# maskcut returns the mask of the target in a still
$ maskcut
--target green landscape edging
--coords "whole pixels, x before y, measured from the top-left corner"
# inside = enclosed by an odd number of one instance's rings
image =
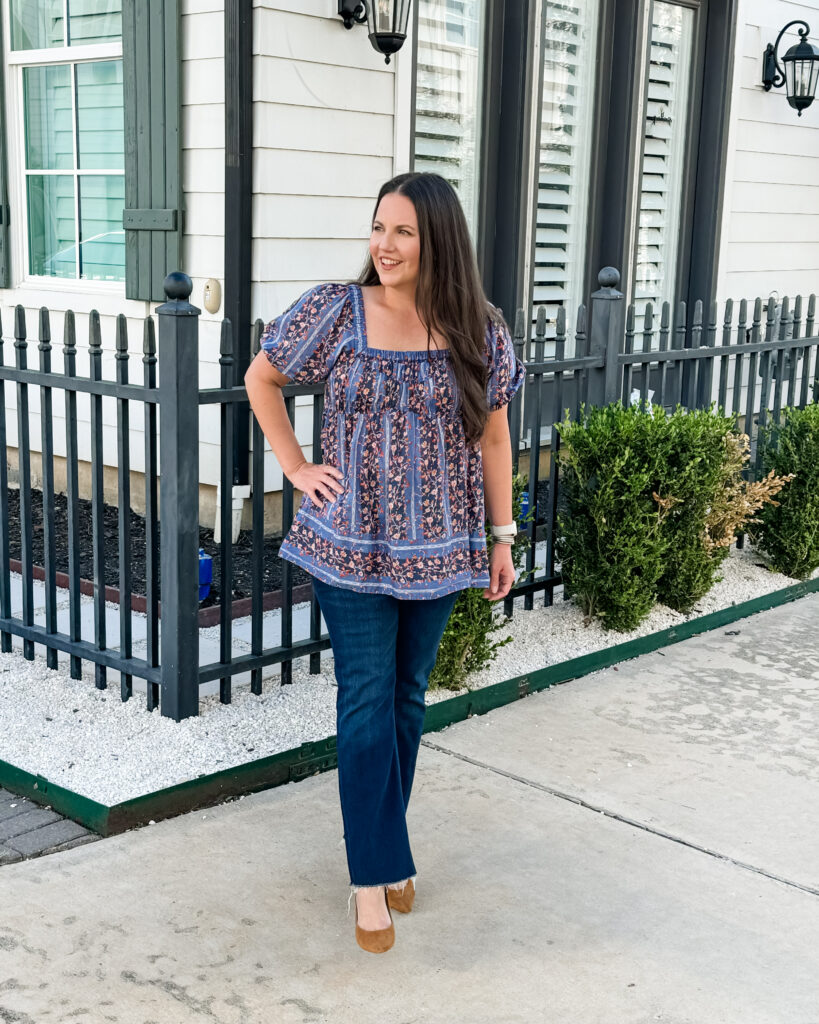
[[[819,591],[819,579],[802,582],[720,610],[672,627],[583,655],[436,703],[427,707],[424,732],[436,731],[476,714],[482,714],[544,688],[580,677],[711,630],[754,614],[795,600],[810,593]]]
[[[104,805],[0,760],[0,786],[40,804],[48,806],[103,836],[115,835],[128,829],[222,802],[226,797],[243,795],[300,780],[337,767],[335,735],[282,752],[110,806]],[[424,733],[436,731],[471,717],[511,703],[523,696],[622,662],[819,591],[819,579],[803,582],[708,614],[670,628],[612,646],[428,705],[426,710]]]
[[[304,778],[336,767],[336,739],[334,735],[280,753],[198,777],[170,787],[109,806],[50,782],[41,775],[31,774],[0,759],[0,786],[40,805],[46,805],[103,836],[110,836],[140,825],[222,802],[227,797],[247,794]]]
[[[104,827],[110,811],[109,807],[51,782],[41,775],[28,772],[0,759],[0,786],[33,802],[43,806],[50,806],[53,810],[82,824],[88,829],[105,835]]]

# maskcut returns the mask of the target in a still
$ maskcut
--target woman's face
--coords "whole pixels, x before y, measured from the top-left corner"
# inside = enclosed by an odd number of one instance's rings
[[[420,241],[415,208],[409,197],[396,193],[388,193],[382,197],[375,215],[370,238],[370,252],[382,285],[397,286],[415,285],[418,278],[420,262]]]

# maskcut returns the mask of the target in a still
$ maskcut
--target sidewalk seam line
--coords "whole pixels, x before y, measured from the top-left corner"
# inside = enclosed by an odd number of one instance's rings
[[[639,821],[595,805],[581,798],[470,757],[442,746],[426,739],[422,739],[423,745],[536,789],[560,799],[574,803],[584,808],[622,822],[631,826],[677,843],[743,869],[808,893],[819,897],[819,889],[784,878],[757,866],[736,859],[692,842]]]

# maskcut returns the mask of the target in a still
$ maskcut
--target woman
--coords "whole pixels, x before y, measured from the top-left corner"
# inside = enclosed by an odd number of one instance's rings
[[[303,493],[301,505],[279,553],[308,572],[332,642],[337,683],[338,780],[352,896],[356,898],[356,939],[363,949],[382,953],[395,942],[391,908],[408,912],[414,899],[415,869],[407,833],[406,814],[423,726],[427,683],[458,590],[484,586],[483,597],[497,602],[514,583],[511,449],[506,407],[526,377],[503,318],[484,295],[465,217],[456,193],[442,176],[409,172],[384,183],[377,198],[366,265],[357,282],[323,284],[308,290],[264,330],[260,351],[244,378],[252,408],[287,478]],[[282,385],[326,382],[321,465],[305,461],[284,407]],[[488,510],[496,542],[488,559],[484,524]]]

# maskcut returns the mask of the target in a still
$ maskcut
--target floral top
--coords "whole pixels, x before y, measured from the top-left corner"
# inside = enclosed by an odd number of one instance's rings
[[[481,445],[466,445],[460,414],[456,411],[457,386],[448,350],[398,351],[368,347],[362,294],[359,284],[326,283],[310,289],[265,328],[260,344],[271,364],[295,384],[326,383],[321,435],[322,461],[341,470],[343,490],[319,508],[306,493],[278,553],[327,583],[360,591],[416,599],[433,599],[464,588],[489,586]],[[525,369],[516,355],[508,330],[487,316],[486,356],[490,374],[486,390],[490,412],[508,404],[525,379]]]

